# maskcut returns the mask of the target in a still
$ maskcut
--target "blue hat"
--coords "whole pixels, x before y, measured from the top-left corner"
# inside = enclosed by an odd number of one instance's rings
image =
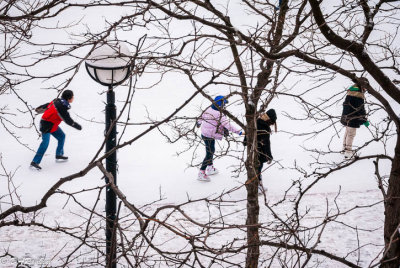
[[[214,98],[214,101],[220,108],[222,104],[227,104],[228,102],[227,98],[226,100],[225,97],[220,95],[221,96],[218,96]]]

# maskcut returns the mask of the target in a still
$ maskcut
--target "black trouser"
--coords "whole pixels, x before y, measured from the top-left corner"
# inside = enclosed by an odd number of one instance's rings
[[[212,165],[213,165],[213,157],[215,150],[215,139],[206,137],[202,135],[202,138],[205,144],[206,150],[206,155],[202,163],[201,170],[205,170],[207,166]]]
[[[262,178],[261,174],[263,166],[263,162],[260,162],[260,165],[258,171],[259,180],[260,180],[261,182]]]

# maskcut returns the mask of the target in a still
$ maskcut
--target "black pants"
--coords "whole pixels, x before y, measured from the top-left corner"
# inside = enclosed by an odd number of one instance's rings
[[[202,138],[205,144],[206,150],[206,155],[202,163],[201,170],[205,170],[207,166],[212,165],[213,165],[213,156],[215,152],[215,139],[206,137],[202,135]]]
[[[259,181],[263,180],[262,179],[261,172],[262,172],[263,164],[261,161],[260,164],[258,171]]]

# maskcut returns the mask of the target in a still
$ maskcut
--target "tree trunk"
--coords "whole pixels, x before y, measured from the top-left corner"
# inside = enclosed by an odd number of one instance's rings
[[[248,249],[246,257],[246,268],[258,268],[259,252],[259,227],[258,223],[259,215],[258,188],[258,176],[257,172],[259,163],[258,162],[256,132],[256,123],[254,111],[251,111],[247,117],[247,157],[246,163],[247,175],[246,187],[247,191],[247,217],[246,221],[247,229],[247,241]]]
[[[388,268],[400,268],[400,237],[399,233],[400,215],[400,134],[398,131],[397,136],[397,141],[395,149],[395,153],[390,176],[389,180],[389,184],[387,192],[387,198],[384,203],[385,207],[385,222],[384,226],[385,254],[381,267]]]
[[[258,262],[260,253],[259,248],[259,234],[258,217],[259,213],[258,194],[258,179],[256,178],[250,182],[246,185],[247,189],[247,217],[246,224],[248,225],[247,230],[247,237],[248,249],[246,259],[246,268],[258,268]]]

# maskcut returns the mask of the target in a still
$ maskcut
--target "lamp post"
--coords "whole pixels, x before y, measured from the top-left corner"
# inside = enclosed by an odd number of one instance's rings
[[[106,154],[116,147],[116,112],[114,87],[124,82],[129,76],[131,71],[130,60],[130,51],[125,45],[117,42],[111,42],[106,44],[102,44],[96,47],[88,58],[85,63],[86,69],[90,77],[100,84],[108,87],[107,96],[107,103],[105,109],[105,133],[108,133],[106,144]],[[117,200],[116,195],[111,186],[107,186],[106,191],[106,245],[107,263],[106,267],[116,268],[116,232],[114,232],[114,223],[116,223],[116,206]],[[106,170],[113,175],[115,186],[117,183],[117,159],[115,151],[106,158]],[[107,184],[109,183],[107,176],[105,179]]]

